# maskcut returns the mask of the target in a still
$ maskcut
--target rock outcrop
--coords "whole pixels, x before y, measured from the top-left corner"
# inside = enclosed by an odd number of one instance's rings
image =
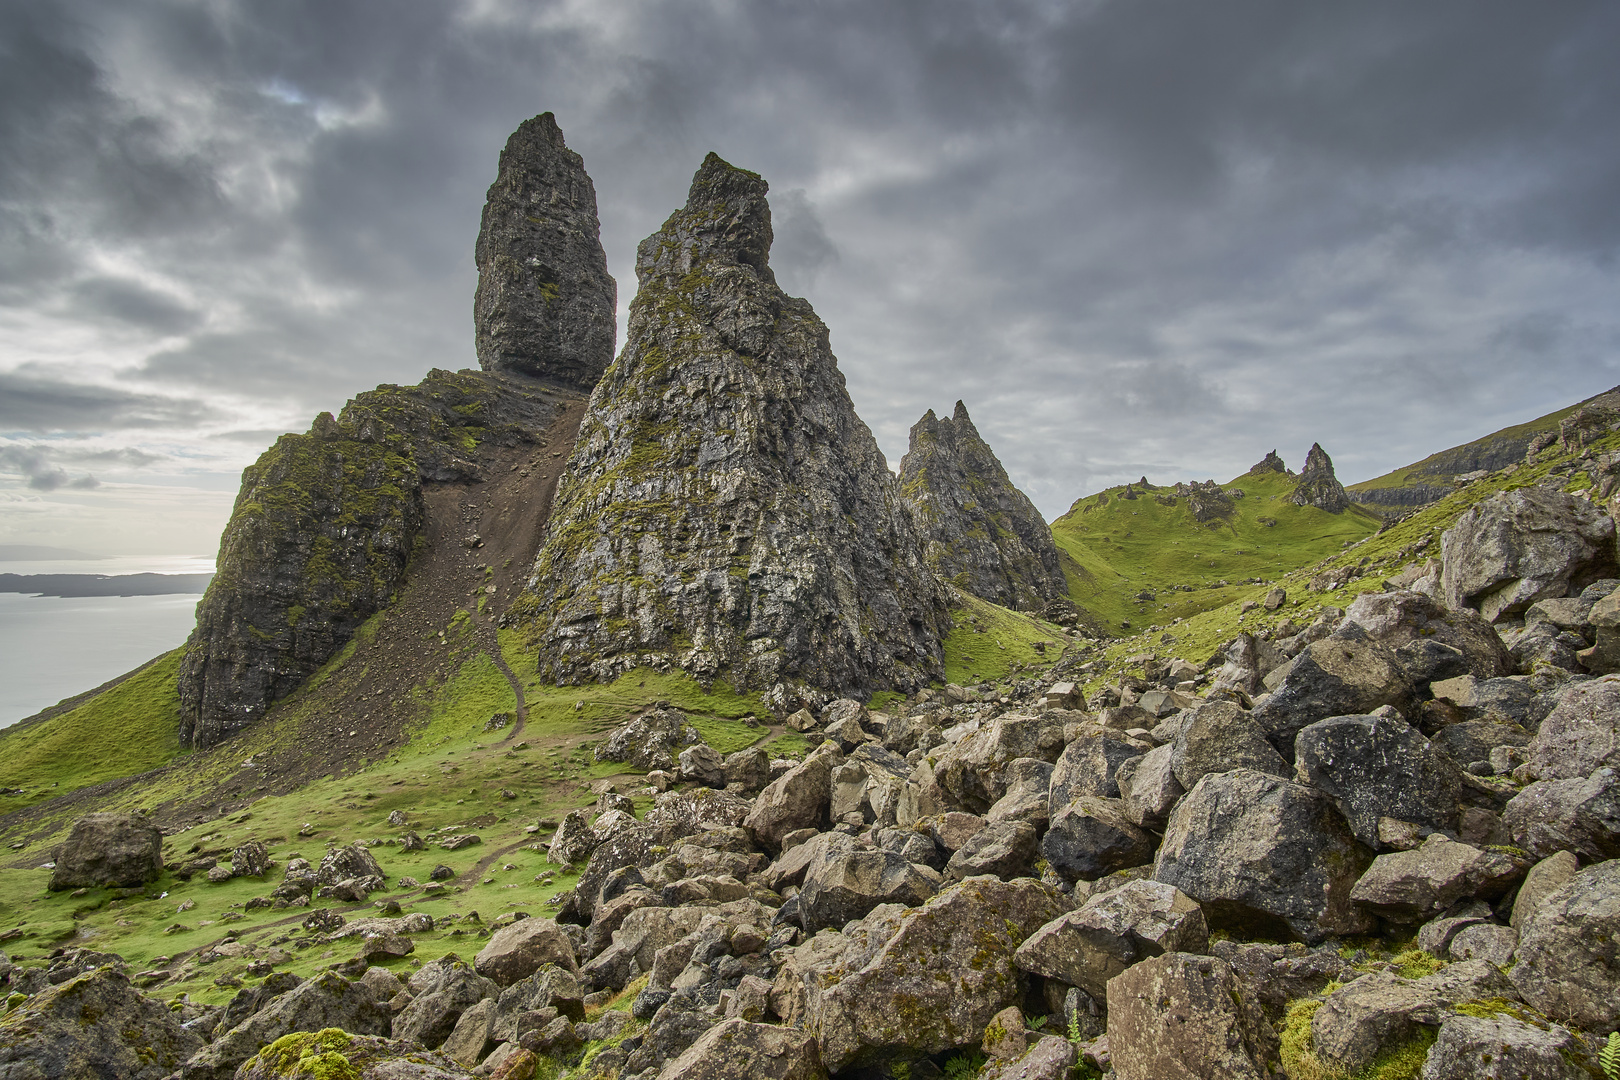
[[[385,385],[354,398],[336,418],[321,413],[308,433],[284,435],[247,470],[230,520],[222,536],[216,574],[198,608],[198,623],[188,642],[179,677],[182,743],[201,749],[216,745],[257,719],[349,641],[359,625],[386,605],[402,584],[422,534],[425,515],[423,483],[480,480],[491,449],[533,441],[562,412],[559,402],[530,380],[479,373],[434,370],[414,388]]]
[[[1331,460],[1319,444],[1313,443],[1290,499],[1296,505],[1303,506],[1310,505],[1334,514],[1343,513],[1352,503],[1343,486],[1337,480]]]
[[[52,891],[92,887],[136,887],[156,880],[162,872],[162,832],[146,818],[129,814],[103,812],[89,814],[75,822],[66,840],[56,849],[54,869],[48,887]]]
[[[596,387],[525,595],[513,612],[529,628],[542,678],[563,683],[610,679],[641,664],[674,664],[703,681],[723,676],[736,686],[779,689],[772,702],[783,706],[789,685],[807,685],[846,694],[913,688],[940,678],[946,597],[923,560],[921,540],[876,441],[854,412],[822,323],[804,300],[788,297],[777,285],[767,260],[772,236],[765,181],[710,154],[694,178],[687,203],[638,249],[639,292],[632,305],[626,347]]]
[[[605,253],[600,242],[595,190],[579,155],[568,148],[551,112],[524,121],[509,139],[500,156],[497,179],[489,189],[474,254],[479,277],[474,304],[476,354],[483,370],[523,374],[590,390],[613,360],[617,287],[607,270]]]
[[[952,418],[940,420],[931,409],[911,428],[908,453],[901,460],[899,475],[901,490],[913,509],[926,545],[926,557],[934,572],[975,596],[1018,610],[1034,610],[1068,592],[1051,531],[1029,499],[1013,485],[1001,463],[977,431],[963,402],[957,401]]]
[[[1260,474],[1271,472],[1288,475],[1289,471],[1284,462],[1273,448],[1262,460],[1251,467],[1248,474]]]

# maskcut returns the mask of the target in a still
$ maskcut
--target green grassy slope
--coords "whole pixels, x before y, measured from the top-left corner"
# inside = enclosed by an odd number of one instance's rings
[[[1122,486],[1079,500],[1051,525],[1055,542],[1072,560],[1069,571],[1072,600],[1100,618],[1111,631],[1172,622],[1223,605],[1247,593],[1240,583],[1255,577],[1269,578],[1321,559],[1375,532],[1381,519],[1356,506],[1338,515],[1288,502],[1296,480],[1275,472],[1243,475],[1222,488],[1243,493],[1230,517],[1198,523],[1182,498],[1170,507],[1155,500],[1169,489],[1152,489],[1133,500],[1121,499]],[[1153,600],[1136,599],[1143,591],[1154,594]]]

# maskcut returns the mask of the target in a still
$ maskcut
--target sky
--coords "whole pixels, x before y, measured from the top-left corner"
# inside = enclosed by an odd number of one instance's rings
[[[1011,475],[1050,519],[1080,496],[1143,474],[1156,483],[1237,476],[1275,447],[1293,468],[1320,441],[1349,484],[1620,384],[1620,5],[1603,2],[1427,2],[923,0],[640,2],[633,0],[0,0],[0,543],[53,544],[109,554],[211,555],[244,468],[274,439],[381,382],[414,383],[430,368],[475,367],[471,312],[478,217],[504,140],[522,120],[549,109],[593,178],[622,320],[634,291],[633,249],[677,207],[706,151],[764,175],[772,187],[777,277],[825,320],[856,407],[896,466],[914,421],[961,398]]]

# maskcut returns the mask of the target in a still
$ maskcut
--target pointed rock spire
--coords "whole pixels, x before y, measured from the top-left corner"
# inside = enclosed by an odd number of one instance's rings
[[[1001,605],[1024,610],[1037,609],[1050,600],[1067,596],[1067,586],[1051,531],[1029,499],[1014,486],[998,459],[974,427],[964,403],[958,400],[951,420],[941,420],[930,410],[911,428],[909,449],[900,466],[899,481],[925,539],[927,560],[937,574],[968,592]]]
[[[498,174],[488,192],[474,257],[480,275],[474,302],[476,352],[482,369],[535,376],[589,391],[612,360],[616,327],[616,284],[607,271],[605,254],[600,242],[595,190],[579,155],[568,148],[551,112],[524,121],[510,138],[500,156]]]
[[[1261,461],[1257,463],[1249,470],[1249,474],[1257,474],[1269,472],[1274,472],[1286,475],[1288,471],[1284,462],[1278,455],[1274,448]]]
[[[723,677],[734,686],[766,689],[774,705],[791,699],[795,685],[848,694],[914,689],[942,677],[941,637],[948,622],[945,593],[923,561],[921,539],[875,440],[855,413],[823,325],[808,304],[778,289],[768,263],[771,232],[765,181],[710,154],[694,178],[687,203],[637,249],[639,290],[631,306],[626,345],[594,391],[526,593],[513,610],[530,632],[542,677],[560,682],[611,679],[636,666],[674,664],[703,680]]]
[[[1313,443],[1291,498],[1292,503],[1300,506],[1311,505],[1334,514],[1341,513],[1350,506],[1350,499],[1344,487],[1337,481],[1331,460],[1318,444]]]

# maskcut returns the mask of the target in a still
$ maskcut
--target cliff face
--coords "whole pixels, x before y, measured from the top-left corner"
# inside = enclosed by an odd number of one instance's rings
[[[855,414],[823,325],[808,304],[781,291],[767,262],[772,236],[765,181],[710,154],[695,176],[687,203],[637,250],[638,293],[632,305],[625,349],[594,390],[527,592],[512,613],[529,626],[543,677],[557,681],[606,680],[639,664],[675,664],[702,679],[724,677],[735,685],[764,688],[800,683],[848,694],[919,686],[941,676],[940,641],[947,623],[944,592],[923,561],[921,540],[873,436]]]
[[[434,371],[417,387],[384,386],[355,398],[337,418],[322,413],[308,433],[284,435],[248,470],[221,542],[216,575],[198,608],[198,620],[181,666],[182,743],[198,748],[210,747],[250,724],[346,644],[360,624],[386,605],[405,578],[424,523],[423,483],[483,480],[483,459],[494,448],[533,440],[561,411],[549,392],[525,381],[480,373]]]
[[[474,256],[480,274],[474,305],[476,352],[482,369],[525,374],[589,390],[612,360],[615,334],[616,284],[608,272],[600,241],[595,190],[579,155],[567,148],[551,112],[527,120],[510,138],[500,157],[497,180],[489,188]]]
[[[938,419],[930,409],[911,430],[908,452],[902,459],[899,474],[901,490],[911,507],[926,544],[925,556],[935,572],[968,592],[1001,605],[1022,610],[1038,609],[1048,601],[1067,595],[1067,587],[1050,530],[1030,500],[1012,484],[1004,468],[974,426],[962,401],[957,402],[952,419]]]
[[[1341,513],[1350,506],[1350,498],[1336,477],[1331,460],[1318,444],[1313,443],[1299,477],[1291,502],[1301,506],[1310,505],[1334,514]]]

